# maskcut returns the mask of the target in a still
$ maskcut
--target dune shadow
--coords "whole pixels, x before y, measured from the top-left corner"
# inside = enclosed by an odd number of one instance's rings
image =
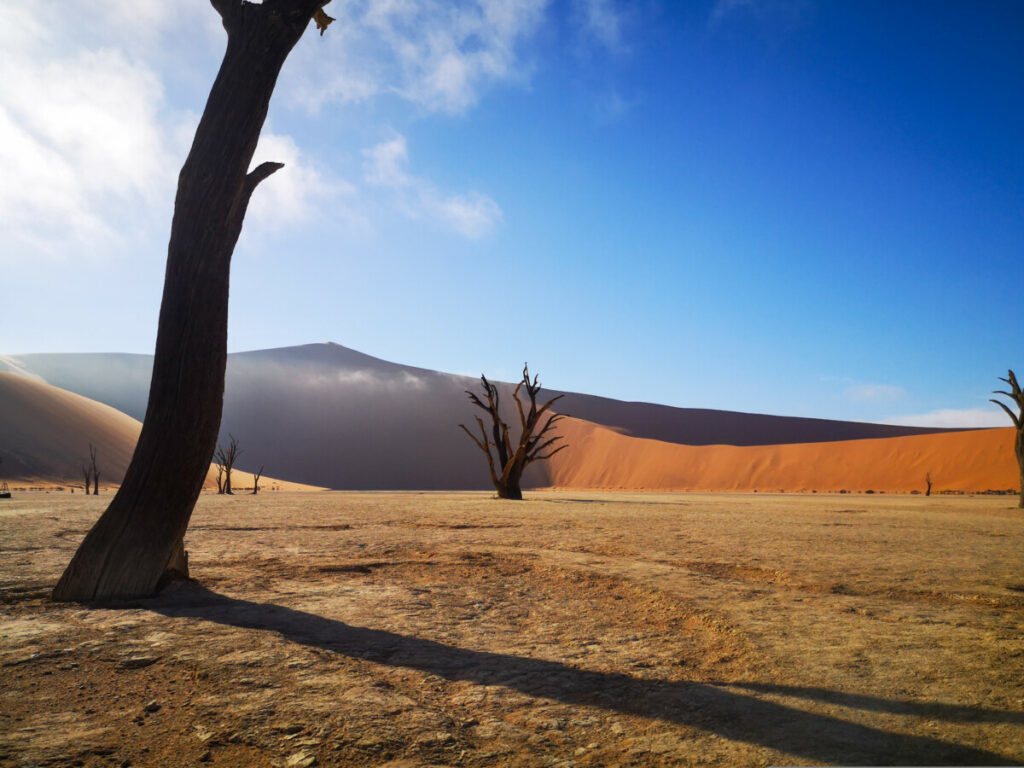
[[[991,722],[1024,725],[1024,712],[999,710],[934,702],[920,702],[896,699],[889,699],[867,695],[850,693],[812,686],[792,686],[751,682],[729,683],[732,688],[742,688],[753,691],[814,700],[867,711],[924,717],[959,722]]]
[[[191,583],[176,586],[139,606],[168,617],[198,619],[240,628],[276,632],[290,641],[352,658],[420,671],[450,680],[501,686],[532,696],[696,728],[727,739],[770,748],[814,761],[882,765],[1005,765],[1013,762],[1010,758],[993,752],[923,736],[896,733],[790,707],[708,684],[639,678],[624,673],[592,671],[542,659],[461,648],[413,636],[358,626],[274,604],[253,602],[222,595]]]

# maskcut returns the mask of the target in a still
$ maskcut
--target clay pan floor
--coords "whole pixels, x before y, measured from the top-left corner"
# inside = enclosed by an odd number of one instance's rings
[[[20,493],[0,506],[0,766],[507,766],[979,765],[1024,763],[1024,516],[1011,497],[627,494],[531,492],[525,502],[503,502],[485,493],[287,493],[201,498],[186,539],[195,582],[175,584],[156,598],[102,607],[50,603],[48,592],[107,499],[53,492]]]

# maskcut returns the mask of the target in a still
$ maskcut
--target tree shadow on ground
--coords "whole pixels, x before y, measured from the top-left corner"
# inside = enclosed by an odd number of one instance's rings
[[[585,670],[558,662],[461,648],[421,638],[358,626],[273,604],[235,599],[190,583],[174,586],[155,599],[144,601],[140,606],[167,617],[195,618],[241,628],[276,632],[292,642],[394,667],[417,670],[450,680],[502,686],[533,696],[696,728],[726,739],[762,746],[809,760],[850,764],[931,765],[1003,765],[1014,762],[1006,756],[933,738],[891,732],[771,702],[709,684],[639,678],[622,673]]]
[[[778,685],[752,682],[737,682],[728,684],[734,688],[742,688],[753,691],[814,700],[867,711],[924,717],[959,722],[991,722],[1024,725],[1024,712],[1000,710],[933,702],[923,702],[895,699],[888,699],[861,694],[848,693],[819,687]]]

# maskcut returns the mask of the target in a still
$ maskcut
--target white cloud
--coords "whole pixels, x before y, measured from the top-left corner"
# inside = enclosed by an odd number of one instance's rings
[[[81,257],[117,249],[137,249],[157,220],[164,223],[171,208],[177,171],[184,154],[180,136],[182,124],[194,124],[192,115],[169,106],[156,62],[171,51],[157,43],[168,34],[211,31],[205,16],[216,16],[205,2],[166,3],[160,0],[106,0],[102,3],[70,0],[57,9],[38,0],[14,0],[0,5],[0,140],[0,260]],[[188,67],[178,60],[176,72]]]
[[[622,18],[616,8],[613,0],[576,0],[577,7],[582,19],[584,32],[610,51],[616,52],[623,49]]]
[[[324,201],[354,194],[355,188],[352,184],[334,177],[328,172],[323,172],[301,151],[292,137],[273,133],[265,128],[260,138],[252,163],[253,168],[265,161],[282,162],[284,167],[261,183],[254,192],[246,217],[245,230],[255,229],[267,231],[314,218]]]
[[[866,384],[852,386],[846,389],[845,394],[851,399],[857,401],[889,401],[898,399],[905,396],[906,392],[902,387],[889,385]]]
[[[898,425],[930,427],[955,428],[979,428],[1012,426],[1006,414],[994,407],[983,409],[943,409],[921,414],[906,415],[885,419],[885,423]]]
[[[290,71],[299,81],[291,90],[299,102],[314,110],[327,101],[363,101],[382,94],[393,94],[433,111],[459,113],[476,103],[484,90],[494,83],[525,80],[527,69],[517,49],[538,28],[549,0],[379,0],[362,0],[334,9],[339,17],[326,36],[301,47],[297,54],[300,64]]]
[[[497,203],[487,195],[474,191],[463,194],[448,194],[437,189],[429,180],[412,175],[405,169],[408,162],[408,149],[405,137],[398,134],[391,139],[364,150],[364,178],[367,184],[389,191],[393,194],[400,210],[413,219],[426,218],[441,222],[445,227],[471,239],[475,239],[488,235],[502,220],[502,212]]]
[[[120,238],[138,227],[138,209],[152,206],[168,194],[167,180],[174,180],[174,163],[161,122],[163,92],[159,79],[148,69],[131,62],[116,50],[80,51],[69,56],[42,61],[29,55],[10,54],[0,60],[0,158],[4,171],[0,179],[0,226],[11,241],[4,253],[27,249],[44,253],[62,243],[93,244]]]

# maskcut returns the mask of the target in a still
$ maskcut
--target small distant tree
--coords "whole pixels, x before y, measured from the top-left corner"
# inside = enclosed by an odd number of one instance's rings
[[[91,485],[92,473],[91,467],[83,463],[81,468],[84,476],[85,492],[86,495],[89,495]]]
[[[217,490],[218,494],[224,494],[224,467],[222,463],[216,462],[217,470]]]
[[[926,487],[926,491],[925,495],[930,497],[932,486],[932,479],[930,473],[931,472],[927,472],[925,477]]]
[[[1014,448],[1020,471],[1020,494],[1019,507],[1024,509],[1024,394],[1013,371],[1009,369],[1007,378],[998,377],[1010,386],[1010,391],[994,391],[993,393],[1008,397],[1014,402],[1019,410],[1019,414],[1014,414],[1010,407],[995,398],[990,400],[1003,409],[1010,418],[1016,429]]]
[[[258,470],[254,475],[254,481],[252,494],[254,495],[258,494],[259,490],[259,480],[263,473],[264,469],[264,465],[261,465]]]
[[[238,441],[234,436],[229,434],[229,445],[227,450],[218,444],[216,455],[216,460],[219,467],[223,467],[223,483],[218,492],[225,494],[233,495],[231,480],[231,472],[238,457],[242,452],[238,446]]]
[[[528,365],[524,364],[522,379],[512,391],[520,422],[519,440],[513,445],[509,427],[500,414],[500,399],[497,387],[489,382],[485,375],[481,375],[481,385],[484,395],[483,399],[470,390],[465,390],[471,403],[486,412],[490,423],[490,435],[482,417],[475,417],[480,433],[478,438],[463,424],[458,425],[486,455],[491,480],[499,498],[522,500],[521,481],[522,475],[527,466],[535,461],[549,458],[568,446],[552,447],[564,437],[551,434],[552,427],[566,414],[551,413],[541,427],[541,420],[553,404],[564,395],[559,395],[538,407],[537,396],[541,389],[537,375],[531,380]],[[525,409],[519,393],[525,389],[530,405]]]
[[[89,445],[91,465],[91,472],[93,480],[93,495],[99,495],[99,483],[100,473],[98,469],[96,461],[97,457],[97,448],[90,443]],[[86,492],[88,495],[88,486]]]

